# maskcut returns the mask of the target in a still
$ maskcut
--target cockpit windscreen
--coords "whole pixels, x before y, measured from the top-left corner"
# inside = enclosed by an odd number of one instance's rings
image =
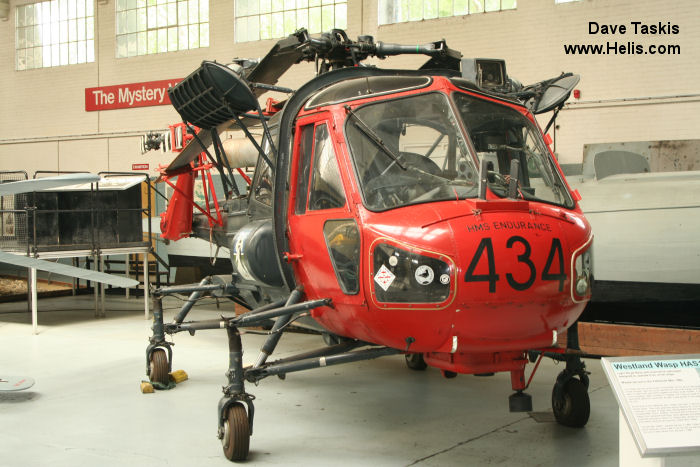
[[[453,98],[476,151],[479,162],[488,165],[488,187],[498,196],[507,196],[511,163],[515,159],[519,161],[517,192],[519,197],[573,208],[574,203],[535,125],[523,115],[510,107],[461,93],[454,93]]]
[[[471,198],[478,196],[478,173],[446,96],[435,92],[368,104],[354,110],[347,116],[345,128],[350,150],[361,187],[365,205],[370,210],[381,211],[418,203]]]

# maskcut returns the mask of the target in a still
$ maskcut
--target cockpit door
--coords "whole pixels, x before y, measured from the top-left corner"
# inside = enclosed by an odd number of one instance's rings
[[[304,285],[306,294],[311,298],[332,298],[336,306],[345,303],[361,302],[360,289],[360,251],[361,235],[346,193],[347,180],[343,179],[341,168],[344,164],[341,158],[331,114],[323,113],[299,121],[296,126],[290,186],[289,219],[288,232],[291,252],[289,256],[299,283]]]

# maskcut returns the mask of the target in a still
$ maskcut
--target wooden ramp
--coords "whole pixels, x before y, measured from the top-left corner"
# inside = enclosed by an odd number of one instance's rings
[[[590,355],[607,356],[625,356],[671,354],[691,354],[700,353],[700,330],[643,326],[582,322],[578,322],[579,344],[583,352]],[[565,334],[558,344],[563,347],[567,344]]]

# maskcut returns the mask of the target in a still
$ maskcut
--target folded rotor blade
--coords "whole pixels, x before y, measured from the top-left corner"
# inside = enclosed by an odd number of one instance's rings
[[[301,37],[293,34],[278,41],[268,53],[249,73],[246,77],[246,80],[253,83],[261,83],[271,85],[276,84],[281,76],[293,65],[301,60],[304,55],[301,46],[308,41],[308,37]],[[258,96],[266,92],[264,89],[254,89],[254,93]]]
[[[17,266],[31,268],[86,280],[108,284],[117,287],[134,287],[140,283],[135,280],[100,272],[83,269],[71,266],[18,255],[0,251],[0,262],[12,264]]]

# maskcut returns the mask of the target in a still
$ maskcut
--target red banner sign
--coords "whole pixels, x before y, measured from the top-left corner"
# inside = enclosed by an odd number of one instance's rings
[[[136,171],[137,170],[149,170],[149,164],[145,163],[147,164],[140,163],[140,164],[135,163],[133,164],[132,165],[132,170]]]
[[[165,80],[135,83],[101,87],[89,88],[85,88],[85,110],[90,111],[109,110],[116,109],[163,105],[171,104],[166,90],[182,80],[183,79],[172,79],[170,80]]]

